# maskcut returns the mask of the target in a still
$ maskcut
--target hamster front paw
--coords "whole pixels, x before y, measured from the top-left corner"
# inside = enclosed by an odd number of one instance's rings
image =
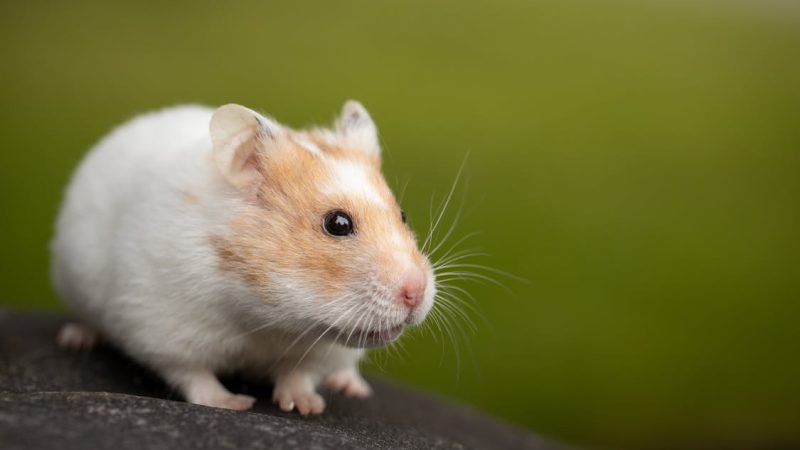
[[[290,412],[295,409],[303,416],[310,414],[321,414],[325,408],[325,400],[315,391],[313,383],[310,378],[306,375],[294,373],[290,373],[285,376],[279,377],[276,381],[273,393],[273,402],[278,405],[281,410],[285,412]]]
[[[283,412],[291,412],[294,408],[303,416],[310,414],[321,414],[325,408],[325,401],[320,395],[312,391],[302,391],[280,390],[276,388],[273,396],[273,400]]]
[[[370,386],[359,373],[356,368],[346,368],[334,372],[327,377],[325,381],[325,386],[335,392],[339,392],[349,397],[360,398],[367,398],[372,394],[372,390]]]

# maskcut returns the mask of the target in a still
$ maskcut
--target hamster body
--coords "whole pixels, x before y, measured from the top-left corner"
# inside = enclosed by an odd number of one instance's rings
[[[333,129],[292,130],[244,107],[229,104],[216,110],[198,106],[180,106],[140,116],[117,128],[92,149],[75,172],[65,195],[52,245],[52,276],[57,292],[82,322],[63,327],[58,342],[67,347],[88,347],[101,335],[159,374],[193,403],[235,409],[248,409],[255,399],[230,392],[218,382],[217,375],[243,370],[274,381],[273,399],[282,410],[321,414],[325,403],[315,390],[321,384],[351,396],[366,397],[371,390],[357,370],[365,347],[385,345],[398,338],[405,327],[420,323],[432,306],[436,285],[430,262],[422,253],[380,171],[380,152],[375,125],[364,107],[353,101],[347,103]]]

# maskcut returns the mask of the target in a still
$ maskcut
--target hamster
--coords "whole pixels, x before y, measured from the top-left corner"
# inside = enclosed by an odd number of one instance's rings
[[[381,173],[381,152],[376,125],[360,102],[347,101],[333,127],[295,130],[240,105],[228,104],[215,110],[199,106],[179,106],[139,116],[112,131],[90,151],[73,175],[62,204],[52,245],[52,277],[56,291],[80,321],[63,326],[57,340],[64,347],[89,348],[101,336],[158,374],[190,403],[247,411],[256,399],[228,391],[216,377],[231,372],[249,372],[274,382],[273,401],[284,411],[296,410],[302,415],[322,413],[326,404],[317,391],[320,385],[353,397],[367,397],[372,391],[357,368],[366,348],[386,345],[397,339],[407,327],[422,323],[433,304],[437,285],[429,258],[421,252],[401,209]]]

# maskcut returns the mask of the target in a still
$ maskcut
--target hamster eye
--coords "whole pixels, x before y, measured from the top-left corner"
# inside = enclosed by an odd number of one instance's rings
[[[324,230],[331,236],[342,237],[350,235],[354,233],[353,222],[350,216],[346,212],[339,210],[335,210],[326,214],[323,223]]]
[[[402,209],[401,212],[401,219],[403,223],[407,223],[407,219],[406,214]]]

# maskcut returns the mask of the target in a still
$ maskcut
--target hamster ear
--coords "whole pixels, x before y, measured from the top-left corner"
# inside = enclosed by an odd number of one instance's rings
[[[380,149],[377,128],[369,114],[362,104],[354,100],[349,100],[344,105],[340,116],[336,122],[336,130],[341,139],[349,145],[375,155],[380,155]]]
[[[280,125],[243,106],[232,104],[227,104],[219,108],[213,113],[209,127],[213,148],[213,157],[217,166],[225,178],[238,189],[248,195],[254,195],[264,178],[258,170],[258,163],[264,143],[274,142],[281,129]]]

